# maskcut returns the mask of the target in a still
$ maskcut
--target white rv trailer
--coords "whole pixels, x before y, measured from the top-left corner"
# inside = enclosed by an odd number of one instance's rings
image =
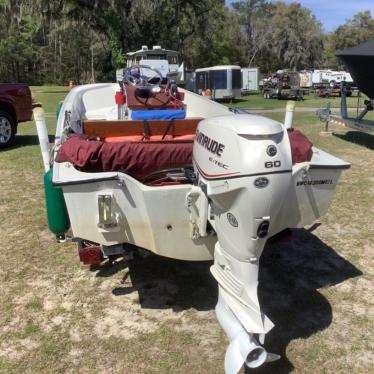
[[[259,68],[255,67],[257,68],[243,68],[241,69],[242,77],[242,92],[244,93],[254,91],[258,91],[259,89]]]
[[[212,95],[212,99],[234,99],[241,96],[241,89],[242,85],[241,70],[240,66],[232,65],[223,65],[221,66],[217,66],[198,69],[195,70],[196,76],[195,78],[196,82],[196,91],[200,94],[209,89]]]
[[[347,82],[348,83],[353,83],[353,80],[349,72],[341,71],[335,71],[327,69],[328,70],[314,70],[312,74],[312,84],[314,85],[335,83],[339,83],[343,81]]]

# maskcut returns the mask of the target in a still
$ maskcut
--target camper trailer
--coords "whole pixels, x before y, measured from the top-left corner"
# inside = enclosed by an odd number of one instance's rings
[[[196,76],[195,81],[197,93],[202,94],[209,90],[211,93],[212,99],[217,100],[224,99],[228,99],[232,100],[241,96],[242,79],[241,74],[241,70],[240,66],[228,65],[226,66],[218,66],[196,69]]]
[[[342,71],[322,70],[314,70],[313,74],[312,75],[312,81],[313,87],[317,87],[317,88],[322,85],[340,83],[343,81],[348,82],[346,83],[352,84],[353,80],[349,72]]]
[[[260,90],[259,89],[259,68],[243,68],[241,69],[242,77],[242,93],[247,93]]]

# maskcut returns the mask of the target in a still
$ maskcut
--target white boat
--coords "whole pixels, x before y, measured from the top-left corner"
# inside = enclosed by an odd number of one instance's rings
[[[349,167],[348,163],[312,146],[302,134],[289,128],[289,119],[286,125],[258,115],[234,113],[224,106],[201,96],[169,84],[155,68],[146,74],[147,67],[133,67],[125,70],[125,80],[120,88],[117,84],[96,84],[74,87],[64,101],[58,118],[52,159],[53,189],[61,187],[74,240],[79,244],[81,259],[87,263],[100,262],[103,258],[123,254],[129,243],[167,257],[189,261],[214,260],[211,271],[218,283],[219,297],[216,309],[217,317],[230,342],[225,357],[225,373],[237,373],[243,365],[254,368],[280,357],[266,351],[263,345],[266,333],[274,326],[261,310],[257,296],[259,261],[266,240],[288,228],[304,227],[326,213],[342,170]],[[37,111],[35,115],[42,148],[46,151],[43,133],[43,115]],[[61,238],[68,229],[64,228],[52,229]],[[47,192],[47,206],[51,208],[51,202]],[[64,214],[52,210],[49,215]],[[46,171],[49,160],[45,157]]]
[[[137,65],[145,65],[150,66],[160,71],[165,78],[167,76],[171,79],[184,81],[184,65],[179,63],[178,51],[166,49],[158,45],[153,46],[150,50],[147,45],[143,45],[140,50],[127,53],[127,68]],[[121,81],[123,78],[123,69],[118,69],[116,73],[117,81]]]

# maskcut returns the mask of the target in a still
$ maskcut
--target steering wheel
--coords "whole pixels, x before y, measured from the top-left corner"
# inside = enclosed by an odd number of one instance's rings
[[[163,78],[162,74],[158,69],[145,65],[134,65],[123,70],[123,81],[134,88],[134,95],[136,100],[147,108],[161,108],[166,106],[170,102],[171,98],[170,94],[166,86],[162,84]],[[149,76],[144,74],[148,72],[152,72]]]
[[[125,82],[132,86],[150,86],[154,87],[160,85],[163,79],[162,73],[158,69],[145,65],[134,65],[123,70],[123,78]],[[143,75],[143,70],[147,70],[153,73],[150,77],[147,75]],[[156,83],[153,79],[157,79]]]

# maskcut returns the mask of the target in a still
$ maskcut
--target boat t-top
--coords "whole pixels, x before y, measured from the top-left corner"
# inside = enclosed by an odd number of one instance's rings
[[[176,80],[178,75],[178,70],[180,67],[178,59],[178,53],[177,51],[165,49],[158,45],[153,46],[152,49],[148,49],[147,45],[143,45],[140,50],[133,52],[127,53],[127,67],[131,67],[135,65],[146,65],[155,68],[161,72],[165,78],[167,74],[170,79]]]

